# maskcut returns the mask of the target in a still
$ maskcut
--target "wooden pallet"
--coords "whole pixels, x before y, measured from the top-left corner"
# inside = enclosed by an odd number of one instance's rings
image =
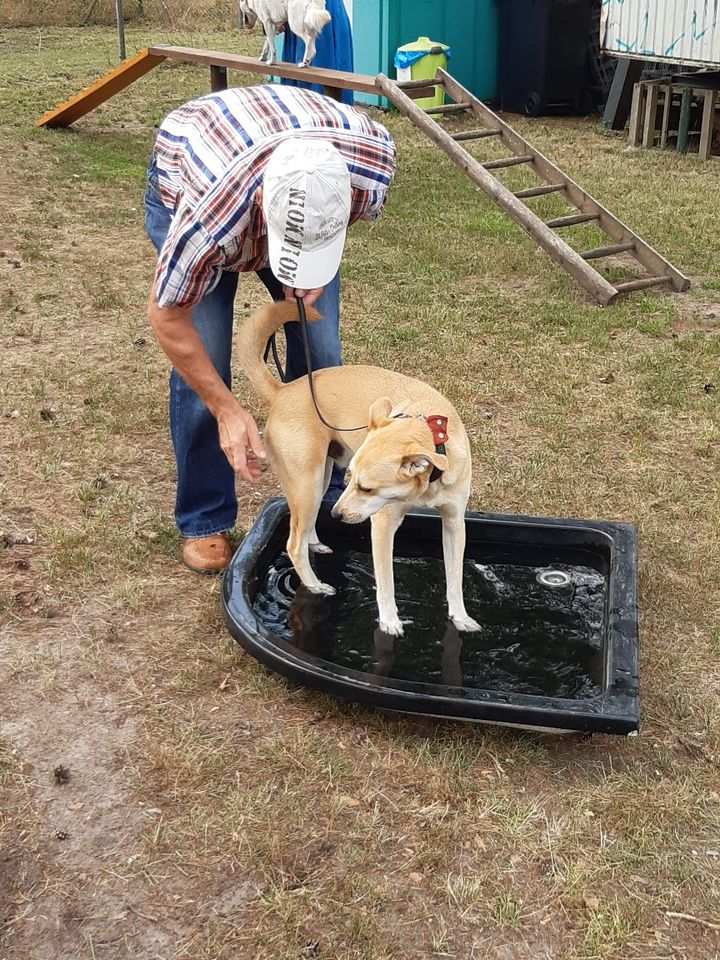
[[[678,291],[689,288],[689,280],[671,264],[517,133],[495,113],[443,70],[438,70],[434,82],[442,86],[450,102],[424,112],[407,95],[425,81],[396,82],[381,74],[376,79],[377,89],[435,143],[512,219],[517,223],[596,300],[603,304],[610,304],[621,294],[650,287],[666,285]],[[628,254],[647,272],[646,276],[613,285],[588,262],[622,253]],[[557,230],[582,223],[594,223],[613,241],[605,246],[577,252],[558,235]],[[551,193],[561,195],[576,212],[544,222],[523,201]],[[520,164],[526,165],[541,181],[536,186],[512,193],[491,171]],[[483,140],[488,137],[497,138],[508,150],[509,156],[483,163],[462,146],[461,142]],[[477,124],[477,128],[452,135],[427,114],[471,114]]]

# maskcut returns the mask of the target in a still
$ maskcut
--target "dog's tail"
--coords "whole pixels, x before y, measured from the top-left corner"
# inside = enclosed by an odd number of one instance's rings
[[[304,26],[312,33],[317,34],[322,30],[325,25],[331,21],[331,16],[325,8],[325,0],[311,0],[304,17]]]
[[[268,339],[284,323],[298,320],[298,309],[295,301],[285,300],[266,305],[249,316],[240,328],[237,341],[240,362],[250,382],[264,401],[269,404],[282,385],[272,374],[263,360],[263,356]],[[314,308],[306,306],[306,317],[309,322],[316,322],[321,316]]]

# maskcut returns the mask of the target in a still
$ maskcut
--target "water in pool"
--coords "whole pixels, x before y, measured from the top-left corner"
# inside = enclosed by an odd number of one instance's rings
[[[468,613],[483,625],[479,633],[459,633],[447,619],[443,561],[438,557],[394,556],[396,600],[404,628],[403,637],[390,637],[379,631],[371,555],[364,551],[336,546],[333,555],[312,557],[319,577],[337,588],[335,597],[313,595],[301,586],[285,552],[276,555],[262,574],[253,605],[256,616],[272,632],[306,654],[366,674],[379,684],[386,679],[574,699],[588,699],[603,692],[606,578],[603,574],[576,561],[538,565],[520,564],[505,556],[466,558],[464,569],[465,600]]]

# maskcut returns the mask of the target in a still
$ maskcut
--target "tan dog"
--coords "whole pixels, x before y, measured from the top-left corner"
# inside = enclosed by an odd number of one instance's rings
[[[464,516],[470,488],[471,454],[466,432],[454,408],[440,393],[421,381],[376,366],[352,365],[322,369],[312,374],[318,405],[325,419],[337,428],[350,428],[367,423],[367,430],[351,432],[328,429],[318,417],[306,378],[281,385],[261,360],[267,340],[283,323],[297,319],[297,306],[292,300],[268,305],[250,316],[239,331],[239,353],[249,380],[269,407],[264,442],[290,508],[290,532],[286,550],[302,583],[312,592],[332,594],[335,589],[319,580],[310,565],[309,551],[329,553],[330,549],[319,542],[315,530],[316,517],[329,479],[333,460],[350,471],[348,485],[332,510],[332,515],[352,524],[371,518],[372,553],[376,580],[380,628],[388,634],[401,635],[403,630],[395,602],[392,558],[394,535],[408,510],[416,506],[435,507],[441,515],[449,617],[460,631],[481,629],[465,610],[462,587],[465,529]],[[307,308],[308,321],[319,319],[316,311]],[[445,446],[445,454],[436,450],[436,440]]]

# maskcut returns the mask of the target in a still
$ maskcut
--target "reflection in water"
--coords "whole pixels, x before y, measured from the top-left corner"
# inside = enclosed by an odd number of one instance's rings
[[[333,555],[313,557],[319,577],[337,587],[336,597],[314,595],[301,586],[286,554],[282,553],[265,573],[254,602],[255,613],[265,626],[306,654],[367,674],[368,682],[382,684],[383,678],[577,699],[593,697],[602,691],[605,593],[605,576],[588,566],[554,563],[544,567],[505,562],[483,563],[467,558],[464,571],[465,596],[468,613],[484,626],[479,633],[459,633],[446,617],[444,568],[441,559],[422,557],[396,557],[394,562],[397,603],[406,632],[399,638],[388,637],[378,629],[374,577],[369,553],[337,550]],[[565,571],[569,578],[567,585],[551,586],[537,580],[539,574],[549,569]]]

